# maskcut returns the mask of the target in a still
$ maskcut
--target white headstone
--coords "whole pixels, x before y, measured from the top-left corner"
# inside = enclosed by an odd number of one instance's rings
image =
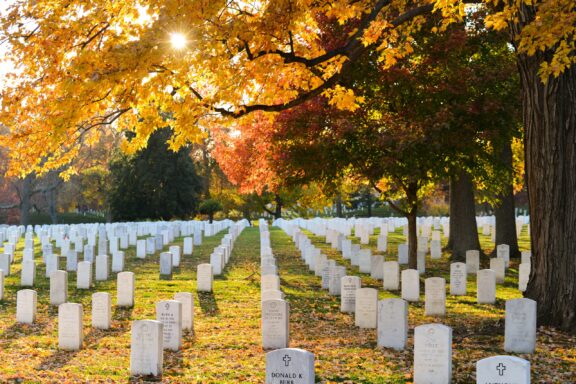
[[[59,255],[55,254],[51,254],[46,256],[46,263],[45,268],[46,266],[45,272],[47,277],[49,278],[54,271],[59,270],[60,266],[60,259]]]
[[[469,250],[467,251],[466,252],[466,269],[468,274],[475,274],[479,271],[480,265],[480,254],[478,250]]]
[[[505,263],[505,267],[509,267],[510,255],[510,249],[509,245],[505,244],[501,244],[497,246],[497,258],[501,258],[504,259]]]
[[[378,255],[376,255],[371,257],[371,276],[373,279],[382,280],[383,278],[384,266],[383,268],[384,260],[384,256]]]
[[[182,330],[193,331],[194,329],[194,298],[192,293],[186,292],[179,292],[174,295],[174,300],[179,301],[182,305]]]
[[[341,312],[348,313],[354,313],[356,306],[356,294],[357,290],[361,288],[361,281],[359,277],[355,276],[345,276],[341,278]]]
[[[264,275],[266,276],[261,276],[261,291],[272,290],[280,290],[280,280],[279,276],[275,275]]]
[[[522,251],[521,254],[521,263],[531,263],[531,251]]]
[[[440,324],[427,324],[415,327],[414,344],[414,384],[447,384],[451,383],[452,373],[452,328]]]
[[[90,245],[86,245],[85,247],[84,245],[83,260],[85,261],[94,262],[94,246]]]
[[[96,263],[95,280],[98,281],[106,281],[108,278],[109,272],[108,259],[108,255],[102,254],[97,256],[96,257]]]
[[[63,350],[75,351],[82,349],[83,339],[83,309],[81,304],[73,303],[64,303],[59,305],[58,310],[58,334],[59,348]]]
[[[213,286],[213,280],[212,265],[206,263],[204,264],[199,264],[197,267],[197,291],[204,292],[212,292]]]
[[[378,291],[373,288],[360,288],[356,291],[355,310],[355,326],[362,328],[377,328],[377,315]]]
[[[392,348],[398,350],[403,350],[406,344],[408,333],[408,304],[405,300],[397,298],[390,298],[379,301],[378,306],[378,314],[377,343],[378,347]]]
[[[477,302],[480,304],[494,304],[496,300],[496,276],[494,271],[489,269],[485,269],[483,270],[479,270],[477,274]]]
[[[267,300],[262,302],[262,341],[263,349],[272,349],[287,348],[289,344],[289,304],[283,300],[273,299],[275,300]]]
[[[419,274],[417,270],[412,269],[408,269],[401,272],[401,297],[405,300],[411,302],[418,302],[420,294],[420,285]]]
[[[163,343],[164,349],[175,351],[178,351],[182,345],[182,305],[179,301],[173,300],[165,300],[157,303],[156,306],[156,320],[161,322],[163,325],[163,331],[164,339]]]
[[[433,277],[425,279],[425,316],[437,316],[444,317],[446,314],[446,283],[444,278],[437,277]]]
[[[172,254],[168,252],[163,252],[161,253],[160,254],[160,279],[169,280],[173,279],[172,278],[172,272],[173,262]]]
[[[314,361],[314,355],[307,351],[301,349],[291,348],[282,348],[266,353],[266,384],[315,384]]]
[[[519,266],[519,290],[523,292],[525,292],[526,291],[529,280],[531,269],[531,264],[529,263],[521,263]]]
[[[505,259],[503,258],[491,258],[490,261],[490,269],[494,271],[496,276],[496,283],[499,284],[503,284],[505,281]]]
[[[141,375],[161,376],[163,368],[163,325],[161,322],[152,320],[136,320],[132,324],[130,363],[130,373],[132,376]]]
[[[31,287],[34,286],[35,279],[36,273],[36,265],[34,260],[26,260],[22,262],[21,280],[20,283],[21,286],[27,286]]]
[[[66,270],[69,271],[75,271],[77,270],[78,258],[76,251],[70,249],[66,255],[67,258],[66,263]]]
[[[58,306],[64,303],[66,303],[68,295],[68,274],[66,271],[58,270],[52,273],[50,279],[50,304]]]
[[[359,271],[362,273],[370,273],[371,271],[371,265],[372,261],[371,260],[372,258],[370,249],[361,249],[358,258],[359,256]]]
[[[132,272],[120,272],[117,276],[117,307],[134,307],[135,285],[135,274]]]
[[[146,255],[146,241],[145,239],[141,239],[136,241],[136,257],[140,259],[145,259]]]
[[[329,295],[340,296],[341,294],[341,281],[344,276],[346,276],[347,270],[346,272],[346,267],[342,266],[335,266],[332,270],[330,277],[329,288]]]
[[[450,264],[450,295],[467,295],[467,268],[465,263],[460,262],[456,262]]]
[[[92,285],[92,263],[88,261],[83,261],[78,263],[77,274],[77,289],[90,289]]]
[[[217,276],[221,274],[223,270],[225,261],[224,258],[224,254],[220,252],[216,251],[210,255],[210,263],[212,267],[213,274]],[[267,264],[261,267],[261,274],[264,275],[272,274],[276,274],[276,266]]]
[[[112,256],[112,272],[122,272],[124,269],[125,259],[125,255],[124,251],[116,251]]]
[[[5,276],[9,276],[10,274],[11,258],[9,254],[0,254],[0,268],[4,273]]]
[[[112,314],[111,307],[111,298],[109,293],[105,292],[97,292],[92,295],[92,320],[91,318],[93,328],[104,329],[109,329],[111,325]]]
[[[266,290],[261,293],[261,301],[276,299],[279,299],[284,300],[284,294],[282,291],[278,290]]]
[[[387,233],[386,233],[378,236],[377,243],[377,251],[380,252],[386,252],[387,250]]]
[[[192,255],[193,249],[193,238],[191,237],[185,237],[183,240],[183,255]]]
[[[399,244],[398,247],[398,263],[401,264],[408,264],[408,245],[406,244]]]
[[[181,254],[180,250],[180,246],[174,245],[169,247],[169,251],[172,255],[173,267],[179,267],[180,265]]]
[[[437,240],[432,240],[430,244],[430,248],[431,258],[434,259],[440,259],[442,255],[441,241]]]
[[[426,271],[426,253],[421,251],[418,251],[417,254],[417,269],[419,273],[420,274],[424,274]]]
[[[399,265],[397,261],[387,261],[383,263],[383,289],[391,291],[397,291],[400,286],[400,269]]]
[[[476,364],[476,384],[530,384],[530,362],[526,360],[513,356],[494,356],[480,360]]]
[[[537,306],[535,301],[527,298],[520,298],[506,301],[505,330],[505,342],[504,349],[506,352],[521,353],[534,353],[536,341],[536,316]]]
[[[35,322],[37,311],[37,295],[36,291],[29,289],[26,289],[17,291],[16,316],[16,321],[19,323],[33,324]]]

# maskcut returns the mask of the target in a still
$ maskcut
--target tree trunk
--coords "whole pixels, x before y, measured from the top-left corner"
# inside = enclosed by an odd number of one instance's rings
[[[407,216],[408,222],[408,233],[409,237],[408,246],[409,257],[408,259],[409,263],[408,264],[410,269],[417,269],[417,212],[415,208],[414,211],[409,213]]]
[[[494,211],[496,222],[496,244],[507,244],[510,248],[510,257],[517,258],[521,255],[518,246],[518,240],[516,231],[515,212],[515,207],[513,189],[513,167],[512,163],[513,159],[511,143],[511,138],[509,138],[501,149],[500,155],[500,159],[505,167],[509,170],[511,178],[505,187],[504,193],[499,196],[500,202],[494,207]],[[493,253],[496,254],[496,247]]]
[[[525,129],[526,173],[530,213],[532,258],[531,265],[531,273],[526,296],[537,301],[538,323],[555,326],[568,330],[576,331],[576,111],[576,66],[573,66],[557,78],[550,78],[544,85],[537,74],[542,61],[550,58],[549,54],[545,56],[539,53],[532,57],[518,55],[518,63],[522,85],[523,115]],[[535,10],[531,7],[523,7],[522,14],[523,20],[533,20]]]
[[[418,187],[416,183],[411,183],[406,190],[407,204],[408,208],[407,212],[408,226],[408,254],[409,252],[408,264],[410,269],[417,269],[417,209],[418,199],[417,195],[418,191]]]
[[[32,184],[35,177],[33,173],[26,176],[23,180],[22,185],[20,192],[20,224],[26,227],[29,223],[31,205],[32,189]]]
[[[278,194],[276,194],[275,197],[275,201],[276,205],[275,207],[274,218],[276,219],[280,219],[282,216],[282,204],[283,206],[282,200]]]
[[[54,188],[48,192],[49,196],[48,202],[49,204],[49,213],[51,218],[52,224],[56,224],[58,223],[57,212],[57,190],[58,189]]]
[[[337,217],[342,218],[343,216],[342,198],[341,193],[338,193],[336,197],[335,203],[336,207],[336,213]]]
[[[203,164],[205,175],[204,173],[203,187],[204,191],[203,192],[205,200],[211,198],[210,190],[210,186],[212,175],[212,168],[210,162],[210,157],[208,147],[208,141],[203,139],[202,154]]]
[[[371,217],[372,215],[372,202],[370,190],[368,190],[366,195],[367,211],[367,217]]]
[[[454,261],[465,261],[465,255],[467,250],[481,250],[479,240],[476,219],[474,195],[473,185],[470,175],[464,171],[459,171],[457,175],[452,176],[450,182],[450,228],[448,248],[452,250],[452,255],[451,259]]]

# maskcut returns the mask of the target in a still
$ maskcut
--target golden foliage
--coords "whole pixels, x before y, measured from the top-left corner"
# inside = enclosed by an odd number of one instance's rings
[[[224,120],[271,105],[277,110],[310,92],[321,93],[340,109],[353,110],[362,102],[349,90],[336,86],[336,77],[347,63],[365,50],[376,50],[385,66],[391,66],[400,58],[413,52],[411,36],[424,26],[425,14],[433,10],[442,17],[441,30],[451,23],[461,21],[466,12],[464,1],[458,0],[372,2],[368,0],[272,0],[268,1],[212,0],[150,0],[128,1],[39,0],[32,2],[12,2],[0,19],[0,37],[9,51],[6,59],[15,64],[15,72],[9,76],[3,93],[0,123],[9,127],[9,133],[0,138],[0,145],[10,148],[10,173],[19,176],[35,171],[39,173],[68,164],[81,153],[84,144],[92,142],[99,127],[119,132],[131,131],[135,136],[122,144],[130,153],[142,148],[153,131],[168,124],[173,127],[174,137],[169,144],[174,150],[188,142],[200,142],[206,129],[225,124]],[[517,41],[520,53],[535,54],[551,50],[554,54],[541,68],[542,77],[557,76],[575,62],[574,47],[576,16],[572,0],[539,0],[535,21],[525,25]],[[500,10],[489,18],[487,25],[498,30],[518,21],[519,9],[531,5],[534,0],[484,0],[488,5]],[[334,55],[321,43],[322,20],[326,18],[357,27],[350,32],[349,41]],[[170,37],[174,32],[186,37],[186,45],[177,49],[172,46]]]

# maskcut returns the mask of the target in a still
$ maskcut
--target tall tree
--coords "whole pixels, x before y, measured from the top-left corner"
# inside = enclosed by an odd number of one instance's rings
[[[4,92],[2,122],[10,126],[11,132],[1,143],[20,150],[11,152],[11,168],[26,173],[39,168],[38,160],[50,153],[51,160],[43,166],[55,168],[67,162],[80,151],[76,143],[98,126],[114,124],[138,133],[130,145],[135,148],[144,146],[153,129],[164,127],[162,112],[174,111],[174,147],[181,146],[188,140],[197,141],[201,138],[200,125],[194,130],[195,124],[215,112],[227,117],[238,117],[257,110],[274,111],[285,110],[321,94],[327,96],[335,106],[352,110],[358,107],[354,92],[338,85],[338,81],[354,62],[369,54],[378,55],[388,66],[412,51],[412,35],[422,28],[425,14],[435,12],[444,19],[434,29],[461,20],[466,13],[465,0],[406,1],[402,0],[330,0],[291,2],[178,0],[112,2],[105,0],[40,0],[26,3],[14,2],[0,18],[0,38],[10,44],[9,58],[20,65],[21,81]],[[576,327],[576,271],[571,267],[576,253],[576,216],[570,208],[576,204],[576,185],[570,176],[576,162],[569,144],[576,130],[574,85],[576,78],[574,43],[576,10],[572,0],[477,0],[481,4],[486,4],[494,16],[487,25],[497,28],[509,28],[517,48],[518,65],[522,80],[524,119],[526,129],[527,175],[532,223],[533,272],[527,294],[539,301],[538,311],[541,322],[569,328]],[[356,26],[343,44],[326,51],[318,41],[317,13],[337,18],[341,24]],[[174,25],[185,25],[187,29],[180,31],[189,41],[187,48],[177,51],[169,46],[169,32],[176,32]]]
[[[110,205],[113,219],[117,221],[152,219],[158,219],[167,220],[175,218],[187,218],[195,214],[198,206],[198,199],[202,189],[202,181],[195,171],[194,164],[190,156],[190,149],[185,147],[176,152],[169,149],[167,142],[171,134],[170,129],[166,128],[153,133],[146,148],[131,157],[121,155],[110,163],[111,178]]]

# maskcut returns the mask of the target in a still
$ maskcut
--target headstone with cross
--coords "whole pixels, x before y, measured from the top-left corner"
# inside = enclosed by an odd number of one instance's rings
[[[266,354],[266,384],[282,384],[286,383],[295,384],[312,384],[315,382],[314,363],[314,355],[307,351],[295,348],[283,348],[270,352]]]
[[[476,368],[476,384],[530,384],[530,363],[523,359],[513,356],[494,356],[477,361]]]

